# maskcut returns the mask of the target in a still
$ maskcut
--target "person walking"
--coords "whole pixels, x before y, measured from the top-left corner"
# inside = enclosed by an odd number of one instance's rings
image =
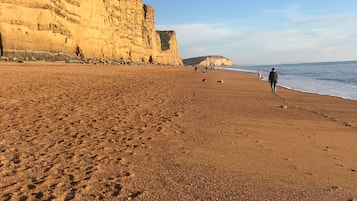
[[[277,87],[276,89],[276,85],[278,78],[278,74],[275,69],[276,68],[272,68],[272,69],[269,74],[269,81],[271,85],[272,92],[275,93],[276,93]]]

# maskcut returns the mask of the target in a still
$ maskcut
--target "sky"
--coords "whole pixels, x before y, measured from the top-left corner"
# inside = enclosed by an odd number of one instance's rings
[[[180,56],[184,59],[193,57],[209,55],[222,55],[232,60],[234,64],[273,64],[357,60],[357,0],[228,0],[143,0],[143,3],[152,6],[155,11],[156,30],[174,30],[176,34]]]

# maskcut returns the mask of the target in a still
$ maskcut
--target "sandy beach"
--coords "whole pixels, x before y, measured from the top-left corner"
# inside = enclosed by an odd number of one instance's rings
[[[257,79],[257,75],[220,70],[196,73],[193,68],[162,66],[126,66],[88,65],[36,62],[19,63],[0,63],[0,200],[174,200],[296,200],[311,201],[322,200],[357,201],[357,101],[327,96],[299,92],[278,87],[277,94],[271,93],[269,83]]]

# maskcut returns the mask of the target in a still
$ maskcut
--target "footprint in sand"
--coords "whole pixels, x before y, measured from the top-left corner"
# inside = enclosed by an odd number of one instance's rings
[[[268,151],[274,152],[275,151],[271,148],[270,148],[266,145],[260,140],[259,140],[254,141],[258,144],[257,147],[261,148]]]
[[[238,129],[236,130],[236,134],[247,137],[251,136],[242,131]]]
[[[344,125],[347,127],[353,127],[353,125],[352,124],[348,122],[344,122]]]

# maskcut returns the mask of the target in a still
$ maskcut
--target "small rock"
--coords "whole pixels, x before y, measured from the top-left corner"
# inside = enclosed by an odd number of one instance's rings
[[[343,188],[336,186],[331,186],[331,189],[334,190],[341,190]]]
[[[7,57],[1,56],[0,59],[0,61],[8,61],[10,59]]]

